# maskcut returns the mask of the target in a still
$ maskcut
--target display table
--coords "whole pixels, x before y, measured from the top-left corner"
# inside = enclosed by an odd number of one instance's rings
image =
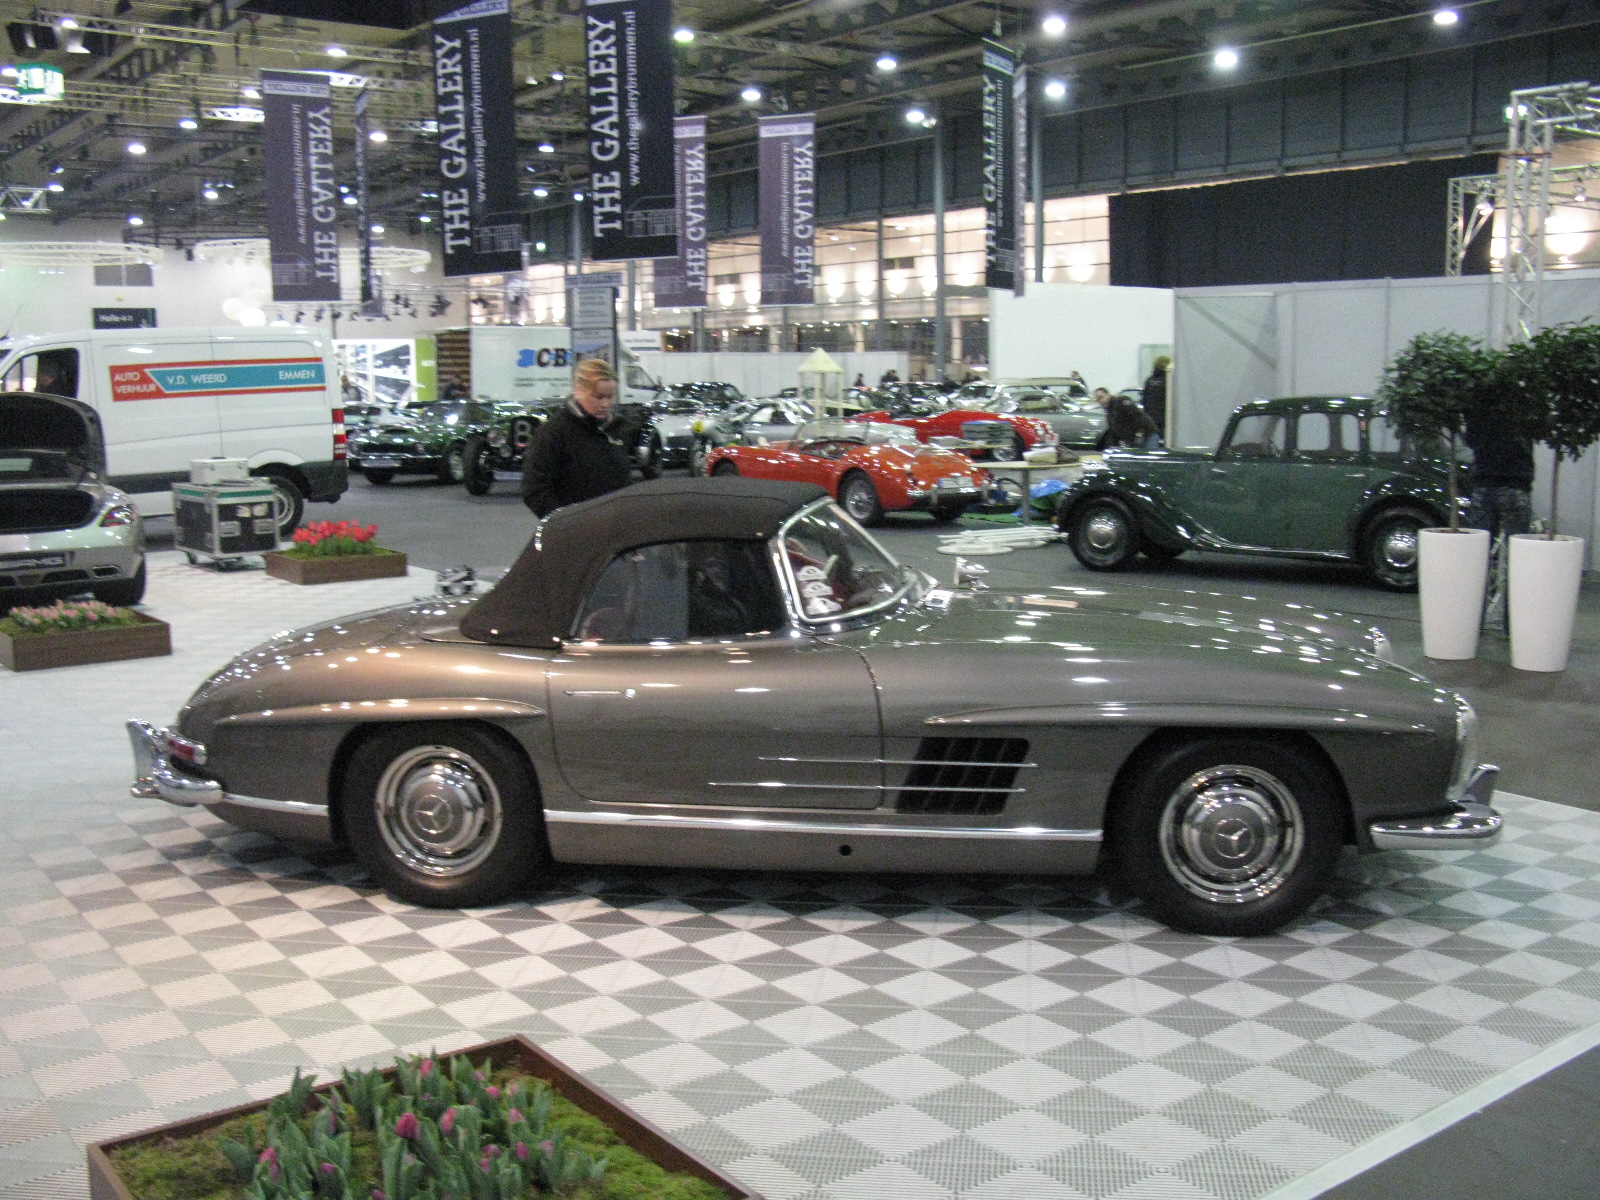
[[[1011,461],[980,463],[994,478],[1019,482],[1023,491],[1020,518],[1023,525],[1031,524],[1031,489],[1034,479],[1060,479],[1069,484],[1076,482],[1084,474],[1083,462],[1065,463],[1035,463],[1022,460]]]

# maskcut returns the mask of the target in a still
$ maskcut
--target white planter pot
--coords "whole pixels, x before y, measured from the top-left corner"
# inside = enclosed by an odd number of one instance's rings
[[[1424,655],[1436,659],[1470,659],[1476,656],[1491,539],[1486,531],[1475,529],[1426,528],[1419,531],[1419,587]]]
[[[1509,583],[1512,665],[1520,670],[1553,672],[1565,670],[1569,653],[1584,558],[1584,539],[1562,534],[1552,539],[1537,535],[1517,535],[1510,538]]]

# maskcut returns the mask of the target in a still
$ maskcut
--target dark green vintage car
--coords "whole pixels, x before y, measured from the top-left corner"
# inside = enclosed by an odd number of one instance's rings
[[[1129,567],[1140,553],[1154,560],[1169,560],[1188,549],[1352,562],[1361,566],[1378,586],[1399,592],[1416,589],[1418,529],[1444,523],[1448,502],[1447,461],[1404,444],[1375,399],[1363,397],[1314,397],[1255,401],[1236,409],[1215,452],[1182,450],[1110,452],[1102,470],[1092,470],[1060,496],[1056,522],[1079,561],[1091,570],[1114,571]]]
[[[349,435],[349,457],[372,484],[387,484],[400,474],[430,474],[443,483],[461,482],[465,473],[464,448],[472,434],[488,427],[495,419],[495,408],[480,400],[439,400],[409,409],[404,417],[365,426]]]

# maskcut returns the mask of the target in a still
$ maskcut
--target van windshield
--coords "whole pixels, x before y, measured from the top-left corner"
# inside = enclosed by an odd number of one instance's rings
[[[56,348],[25,355],[15,360],[0,378],[0,392],[29,391],[70,398],[78,398],[79,358],[77,348]]]

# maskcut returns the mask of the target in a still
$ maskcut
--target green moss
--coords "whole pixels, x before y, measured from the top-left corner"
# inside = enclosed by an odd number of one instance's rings
[[[349,542],[350,549],[343,549],[336,553],[331,550],[307,546],[297,546],[278,552],[284,556],[304,560],[321,559],[343,557],[389,555],[399,552],[391,549],[375,546],[370,543]]]
[[[110,1155],[114,1168],[137,1200],[244,1200],[244,1191],[216,1143],[225,1136],[243,1143],[265,1145],[267,1122],[264,1112],[237,1118],[193,1136],[140,1143],[116,1150]],[[563,1200],[727,1200],[725,1191],[693,1176],[671,1172],[626,1146],[607,1124],[558,1094],[552,1099],[552,1123],[594,1156],[607,1156],[609,1165],[602,1183],[566,1195]],[[352,1196],[366,1197],[381,1183],[378,1141],[372,1131],[357,1129],[352,1136]],[[518,1070],[493,1070],[492,1080],[506,1088],[520,1080],[533,1080]],[[308,1115],[302,1123],[309,1130],[312,1118]]]

